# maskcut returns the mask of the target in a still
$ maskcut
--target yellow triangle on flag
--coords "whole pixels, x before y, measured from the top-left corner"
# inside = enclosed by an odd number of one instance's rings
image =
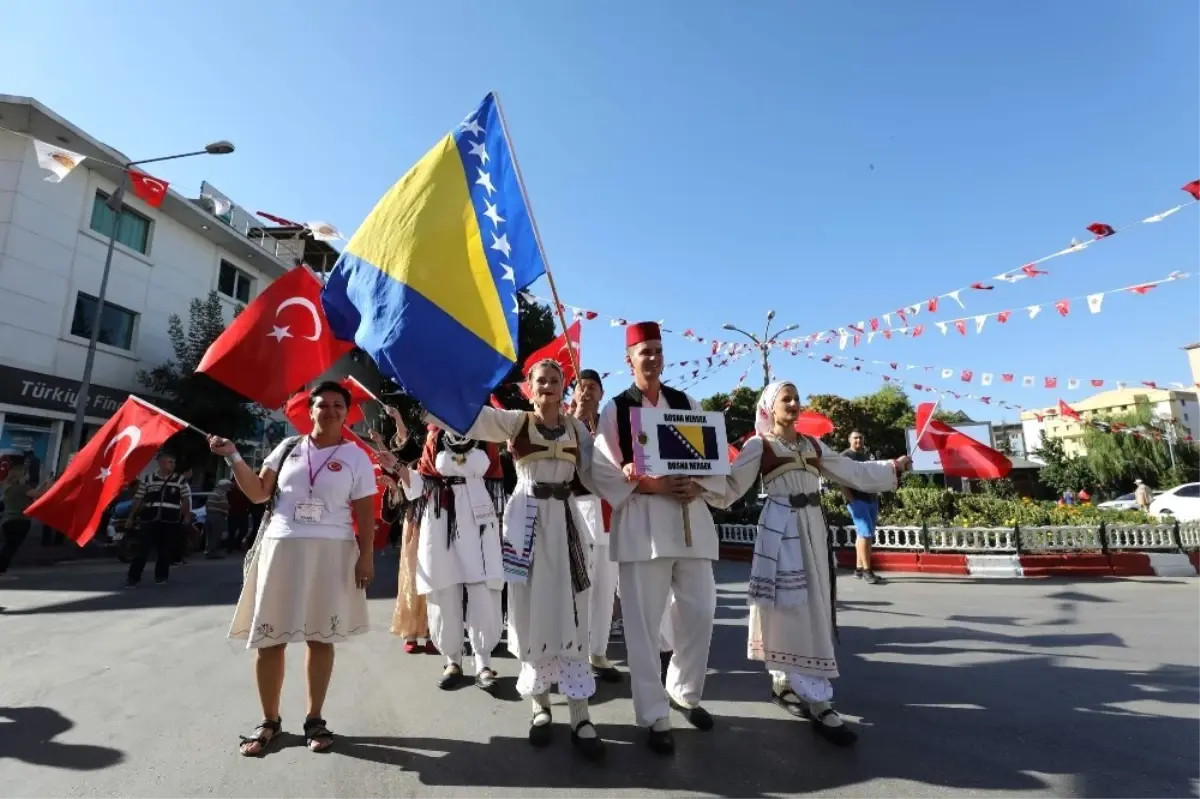
[[[704,450],[704,431],[702,426],[694,425],[676,425],[677,430],[701,457],[708,457]]]

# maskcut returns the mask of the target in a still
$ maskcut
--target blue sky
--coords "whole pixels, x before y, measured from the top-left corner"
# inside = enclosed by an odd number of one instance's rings
[[[1188,2],[785,2],[433,3],[106,3],[102,12],[76,2],[40,1],[0,9],[0,49],[7,65],[0,92],[34,96],[74,123],[135,158],[174,152],[221,137],[237,143],[235,155],[164,164],[159,174],[193,197],[205,178],[242,205],[296,219],[328,219],[350,234],[389,186],[491,89],[500,93],[551,266],[564,303],[720,336],[724,321],[760,331],[767,308],[808,331],[849,324],[1003,272],[1064,247],[1093,221],[1124,225],[1189,199],[1178,187],[1200,176],[1195,38],[1200,12]],[[1094,317],[1079,300],[1066,320],[1053,313],[1053,301],[1197,269],[1198,207],[1192,206],[1157,226],[1144,226],[1048,265],[1051,275],[969,296],[966,312],[940,313],[938,319],[1046,303],[1042,317],[986,326],[982,335],[881,339],[852,353],[865,358],[1043,376],[1191,382],[1181,346],[1198,339],[1200,278],[1162,287],[1146,296],[1114,295]],[[778,354],[772,364],[803,392],[867,393],[881,380]],[[584,361],[602,371],[621,367],[623,335],[599,320],[584,326]],[[926,381],[1034,406],[1090,393]],[[693,390],[699,396],[730,388],[745,367],[735,364]],[[704,347],[675,337],[666,342],[671,361],[708,354]],[[965,400],[947,403],[979,418],[1004,419],[1003,411]]]

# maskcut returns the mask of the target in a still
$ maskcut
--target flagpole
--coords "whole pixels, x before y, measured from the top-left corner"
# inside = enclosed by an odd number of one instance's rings
[[[135,395],[130,395],[130,399],[166,417],[179,424],[185,428],[193,430],[207,438],[213,435],[174,415],[169,413],[157,406]]]
[[[529,218],[534,237],[541,255],[558,319],[568,343],[567,347],[576,376],[580,375],[580,368],[575,348],[571,343],[562,303],[559,298],[554,280],[537,225],[535,216],[524,183],[518,160],[506,122],[497,92],[492,92],[498,117],[511,155],[518,184]]]
[[[921,440],[934,419],[938,406],[942,397],[939,395],[925,423],[919,431],[914,440],[913,448],[907,453],[911,460]]]

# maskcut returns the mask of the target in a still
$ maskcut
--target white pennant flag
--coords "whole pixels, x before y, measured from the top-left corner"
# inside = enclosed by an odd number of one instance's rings
[[[1128,384],[1123,381],[1117,381],[1116,385],[1117,385],[1118,390],[1123,390],[1127,388]]]
[[[1034,386],[1035,382],[1035,378],[1032,376],[1024,376],[1022,379],[1022,387],[1030,387]]]
[[[959,304],[960,308],[966,308],[959,297],[961,290],[956,290],[951,292],[945,295],[955,300]]]
[[[1090,312],[1094,314],[1100,312],[1104,297],[1104,293],[1096,293],[1087,296],[1087,302]]]
[[[986,313],[982,315],[977,315],[975,318],[976,326],[976,330],[977,334],[982,332],[987,317]]]
[[[938,328],[943,335],[947,335],[947,324],[944,322],[937,322],[936,324]]]
[[[1147,218],[1143,220],[1143,223],[1155,223],[1163,221],[1164,219],[1180,210],[1184,205],[1180,205],[1156,215]]]
[[[910,305],[908,309],[909,314],[914,316],[918,315],[921,309],[921,304]]]
[[[1006,273],[994,276],[995,279],[1011,283],[1015,283],[1027,277],[1025,273],[1019,271],[1014,273]]]
[[[891,313],[885,313],[882,317],[885,323],[889,327],[891,327]]]
[[[839,344],[839,349],[845,350],[849,336],[843,333],[840,337]]]
[[[867,335],[867,343],[870,344],[875,336],[878,334],[877,331],[870,331]]]
[[[983,373],[981,376],[981,385],[988,386],[992,384],[993,378],[993,373]]]
[[[954,373],[954,369],[945,369],[945,368],[941,370],[941,377],[944,379],[950,379]]]
[[[314,240],[325,242],[337,240],[344,240],[344,237],[338,229],[330,223],[325,221],[312,221],[304,224],[311,232]]]
[[[1080,380],[1076,378],[1069,377],[1067,381],[1067,388],[1070,390],[1074,390],[1080,388]]]
[[[1029,314],[1029,318],[1033,319],[1040,313],[1042,309],[1042,305],[1033,305],[1026,307]]]
[[[55,183],[60,182],[87,157],[68,150],[34,139],[34,144],[39,167],[48,170],[52,173],[43,179],[48,182]]]

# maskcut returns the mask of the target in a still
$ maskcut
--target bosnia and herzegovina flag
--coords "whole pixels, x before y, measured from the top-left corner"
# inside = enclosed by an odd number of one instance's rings
[[[329,277],[321,298],[328,321],[338,339],[352,340],[375,360],[382,373],[402,386],[432,414],[460,434],[470,428],[489,396],[517,361],[518,323],[517,293],[545,273],[545,267],[494,94],[489,94],[472,115],[446,135],[386,193],[353,236]]]
[[[666,460],[714,460],[722,450],[718,447],[715,427],[709,425],[679,424],[667,425],[659,425],[658,434],[659,457]]]

